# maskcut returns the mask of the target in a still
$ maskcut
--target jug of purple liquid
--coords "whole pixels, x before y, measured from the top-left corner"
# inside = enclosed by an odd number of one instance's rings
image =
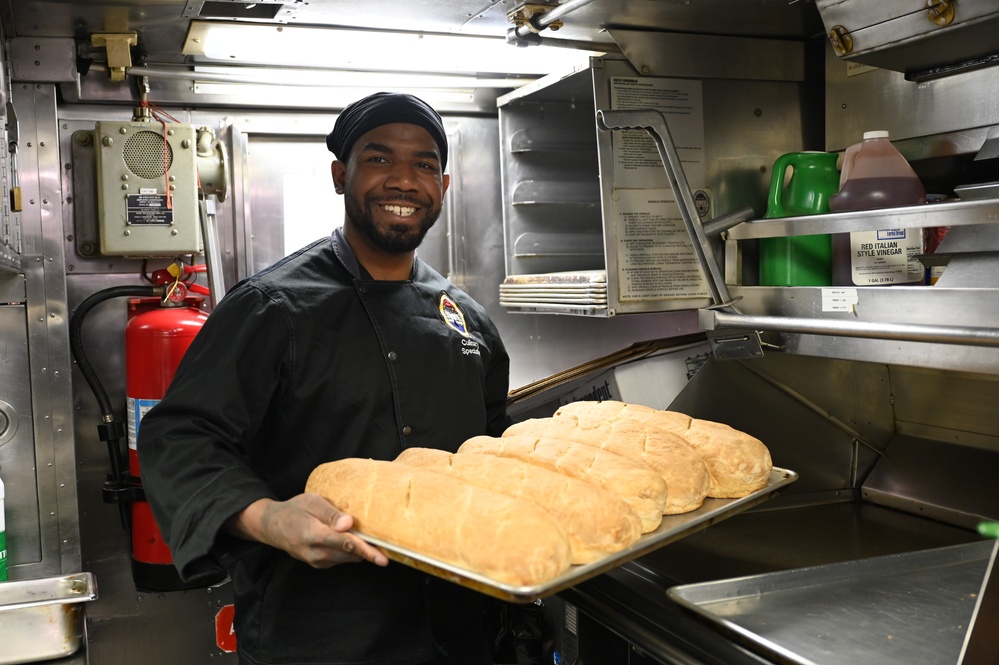
[[[839,191],[829,199],[830,212],[865,210],[924,204],[926,197],[925,190],[917,175],[902,155],[891,143],[887,131],[864,132],[862,142],[849,147],[844,154]],[[834,234],[832,240],[833,261],[832,276],[834,285],[854,286],[920,284],[925,282],[925,269],[916,257],[922,252],[922,230],[917,228],[890,228],[870,231]]]

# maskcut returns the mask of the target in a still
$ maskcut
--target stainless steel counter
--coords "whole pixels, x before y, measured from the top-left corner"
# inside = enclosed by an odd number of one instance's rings
[[[672,587],[724,584],[727,580],[782,575],[798,569],[841,566],[878,557],[900,557],[911,553],[958,547],[989,547],[975,532],[866,503],[846,500],[818,505],[786,505],[792,498],[784,495],[760,509],[743,513],[562,593],[563,599],[579,608],[580,613],[613,634],[620,636],[651,658],[650,663],[732,665],[768,663],[799,663],[807,661],[781,659],[783,655],[752,648],[749,640],[734,639],[713,622],[688,610],[669,595]],[[835,626],[847,625],[850,633],[863,629],[863,602],[836,592],[825,597],[817,590],[814,599],[806,590],[798,601],[826,602],[840,620]],[[592,642],[609,640],[606,634],[584,645],[585,633],[599,630],[593,623],[580,630],[580,649],[592,648]],[[983,559],[977,580],[969,583],[976,591],[986,564]],[[907,636],[896,630],[893,640],[908,641]],[[974,599],[966,601],[968,618],[974,608]],[[883,662],[853,659],[853,665]],[[805,616],[810,611],[806,604],[799,611]],[[820,660],[816,663],[839,663],[835,660]],[[925,601],[923,594],[912,602]]]
[[[798,665],[921,664],[953,665],[958,662],[995,542],[987,541],[690,585],[669,588],[668,597],[707,620],[722,633],[775,662]]]

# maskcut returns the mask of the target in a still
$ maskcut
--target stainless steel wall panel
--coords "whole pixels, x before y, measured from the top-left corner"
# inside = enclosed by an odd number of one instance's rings
[[[892,142],[899,142],[900,151],[910,160],[952,154],[957,150],[967,151],[966,143],[971,143],[975,152],[985,140],[985,128],[999,123],[999,107],[986,101],[999,98],[999,67],[991,67],[918,83],[906,80],[903,74],[890,70],[856,66],[838,59],[829,46],[826,52],[826,150],[838,151],[860,141],[864,131],[889,130]],[[910,143],[903,139],[920,139]]]
[[[63,206],[55,88],[51,85],[18,83],[12,91],[12,99],[19,118],[22,144],[19,159],[22,175],[24,254],[27,336],[31,381],[35,451],[34,467],[19,469],[18,473],[34,474],[37,478],[40,522],[41,560],[13,570],[18,577],[40,577],[79,571],[81,566],[73,417],[69,408],[72,392],[68,330],[69,312],[66,297],[62,228]]]
[[[993,520],[999,513],[999,500],[994,489],[994,479],[999,471],[999,457],[997,451],[951,443],[942,444],[938,441],[899,435],[887,448],[884,462],[876,466],[862,488],[863,500],[968,529],[972,532],[982,520]]]
[[[747,80],[802,81],[806,78],[805,43],[798,41],[681,33],[671,33],[654,30],[629,30],[611,27],[608,32],[637,71],[644,75]]]
[[[23,304],[25,300],[25,276],[21,273],[6,273],[0,272],[0,301],[9,304],[13,304],[18,303]]]
[[[20,223],[20,214],[16,212],[14,202],[10,200],[15,191],[15,172],[16,152],[19,140],[16,113],[12,114],[8,109],[9,91],[8,68],[5,64],[0,67],[0,120],[3,125],[0,129],[0,137],[6,149],[0,151],[0,272],[18,272],[21,268],[22,241]],[[6,32],[0,24],[0,41],[5,40]]]
[[[73,38],[49,37],[34,37],[32,38],[12,38],[9,43],[12,67],[12,81],[19,81],[59,83],[74,83],[78,75],[76,64],[76,46]]]
[[[891,368],[881,364],[849,362],[772,353],[762,363],[751,359],[738,363],[800,405],[873,452],[882,451],[894,434],[897,403]],[[809,432],[807,426],[799,431]]]
[[[447,213],[447,237],[443,238],[449,260],[439,264],[446,267],[448,277],[472,296],[494,316],[500,313],[498,286],[503,276],[503,228],[500,212],[502,206],[501,191],[498,185],[500,165],[498,127],[495,117],[483,118],[454,117],[446,120],[446,126],[457,147],[454,166],[451,170],[452,186],[456,190],[449,195],[449,205]]]
[[[960,445],[990,448],[999,451],[999,381],[999,375],[992,373],[951,372],[943,373],[926,368],[892,367],[892,382],[895,399],[895,418],[908,435],[926,437],[930,434]]]
[[[803,150],[817,150],[822,148],[822,109],[819,101],[821,97],[819,84],[766,81],[705,80],[703,86],[705,123],[705,159],[707,186],[712,195],[715,217],[747,206],[754,210],[756,218],[765,215],[772,167],[777,158],[784,153]]]
[[[695,417],[723,422],[757,437],[769,447],[775,465],[796,471],[800,478],[784,493],[793,496],[812,494],[824,496],[841,491],[847,498],[855,486],[857,477],[868,472],[877,457],[876,449],[887,444],[891,425],[890,394],[882,376],[887,370],[804,361],[800,358],[781,358],[773,353],[763,358],[746,361],[708,361],[668,407]],[[836,374],[855,385],[851,392],[821,382]],[[856,445],[857,438],[862,438],[867,445]]]
[[[238,281],[252,274],[251,268],[254,263],[252,233],[253,223],[248,166],[249,158],[249,135],[245,132],[230,126],[229,135],[231,144],[232,166],[232,194],[229,198],[233,213],[234,241],[233,245],[236,275]]]

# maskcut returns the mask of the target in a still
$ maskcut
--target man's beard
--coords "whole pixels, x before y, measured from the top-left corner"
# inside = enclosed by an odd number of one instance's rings
[[[424,211],[419,224],[415,229],[410,225],[391,227],[383,233],[373,222],[372,207],[377,204],[375,199],[365,199],[362,206],[351,197],[345,197],[345,210],[347,219],[375,246],[384,251],[394,253],[404,253],[413,251],[419,247],[428,231],[436,223],[441,211],[440,207],[428,208],[411,201],[414,205]],[[394,198],[392,203],[400,203],[399,198]]]

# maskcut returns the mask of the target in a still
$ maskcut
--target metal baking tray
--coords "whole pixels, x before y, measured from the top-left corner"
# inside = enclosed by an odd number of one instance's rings
[[[79,649],[84,635],[84,615],[82,602],[97,599],[96,581],[92,573],[83,572],[64,576],[0,583],[0,625],[3,629],[0,639],[0,665],[9,665],[42,661],[71,655]]]
[[[996,540],[984,541],[711,582],[677,586],[667,590],[668,597],[706,620],[722,633],[772,662],[795,665],[855,665],[859,663],[945,665],[957,664]]]
[[[968,184],[955,187],[953,192],[962,200],[968,200],[991,199],[999,198],[999,182],[987,182],[989,183]]]
[[[475,573],[358,532],[360,537],[379,548],[390,559],[457,584],[506,601],[522,603],[531,602],[554,594],[709,526],[770,498],[799,478],[795,472],[776,467],[771,471],[768,486],[739,499],[707,499],[698,510],[678,515],[664,516],[662,523],[655,531],[645,534],[631,547],[590,563],[572,566],[567,572],[546,582],[529,586],[517,586],[505,584]]]

